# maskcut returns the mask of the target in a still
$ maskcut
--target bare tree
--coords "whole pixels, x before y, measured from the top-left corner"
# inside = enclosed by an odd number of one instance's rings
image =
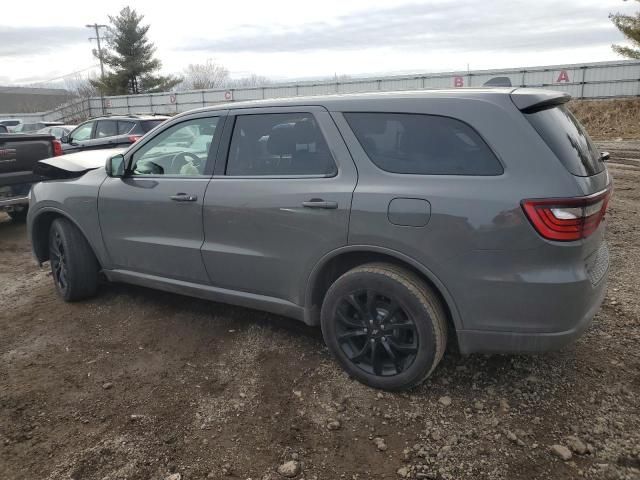
[[[234,79],[230,79],[225,86],[231,88],[247,88],[258,87],[268,85],[272,83],[272,82],[269,78],[255,74],[248,75],[250,76]]]
[[[70,92],[73,96],[81,98],[99,97],[99,91],[90,81],[98,78],[95,74],[90,74],[84,77],[79,74],[73,77],[66,77],[64,80],[65,89]]]
[[[213,60],[209,59],[203,64],[191,64],[184,70],[184,78],[181,87],[185,90],[196,90],[220,88],[224,88],[230,80],[230,75],[228,69],[222,65],[217,63]]]

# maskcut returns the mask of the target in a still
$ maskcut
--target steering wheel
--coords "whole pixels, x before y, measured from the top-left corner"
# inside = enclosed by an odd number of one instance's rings
[[[190,163],[195,167],[200,167],[200,158],[196,155],[190,152],[177,152],[171,160],[170,169],[172,173],[179,172],[182,167],[189,161],[187,157],[191,159]],[[178,167],[178,160],[182,160],[182,162]]]

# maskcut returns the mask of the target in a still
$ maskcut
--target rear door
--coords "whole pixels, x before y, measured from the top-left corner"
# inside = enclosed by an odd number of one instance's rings
[[[204,207],[205,242],[201,253],[213,286],[268,296],[303,304],[305,285],[311,270],[325,254],[346,244],[352,195],[357,179],[355,166],[328,112],[320,107],[244,109],[230,112],[214,177],[207,191]]]
[[[130,166],[129,173],[123,178],[107,178],[100,188],[98,204],[100,223],[104,242],[111,260],[112,268],[202,284],[209,283],[200,252],[204,237],[202,221],[202,209],[205,192],[213,171],[213,164],[225,118],[225,111],[193,116],[168,126],[127,153],[126,159]]]

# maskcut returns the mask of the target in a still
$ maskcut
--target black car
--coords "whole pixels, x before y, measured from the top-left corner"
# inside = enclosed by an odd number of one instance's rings
[[[119,115],[94,118],[79,125],[66,136],[61,138],[64,153],[71,153],[84,150],[124,147],[135,142],[146,133],[170,117],[165,116],[125,115]]]

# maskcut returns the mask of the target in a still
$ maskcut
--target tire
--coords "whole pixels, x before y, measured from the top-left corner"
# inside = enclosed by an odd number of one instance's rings
[[[337,279],[328,290],[321,309],[321,325],[325,343],[341,365],[352,377],[369,386],[386,390],[400,390],[410,388],[423,382],[433,371],[443,356],[447,342],[447,324],[445,311],[438,297],[424,281],[410,271],[391,264],[371,263],[350,270]]]
[[[49,255],[52,275],[57,293],[65,302],[72,302],[94,296],[97,290],[99,265],[95,256],[90,246],[78,228],[65,218],[56,218],[51,225],[49,235]]]
[[[27,208],[24,208],[20,210],[12,210],[7,212],[11,219],[15,222],[21,222],[19,223],[25,222],[27,216],[28,210]]]

